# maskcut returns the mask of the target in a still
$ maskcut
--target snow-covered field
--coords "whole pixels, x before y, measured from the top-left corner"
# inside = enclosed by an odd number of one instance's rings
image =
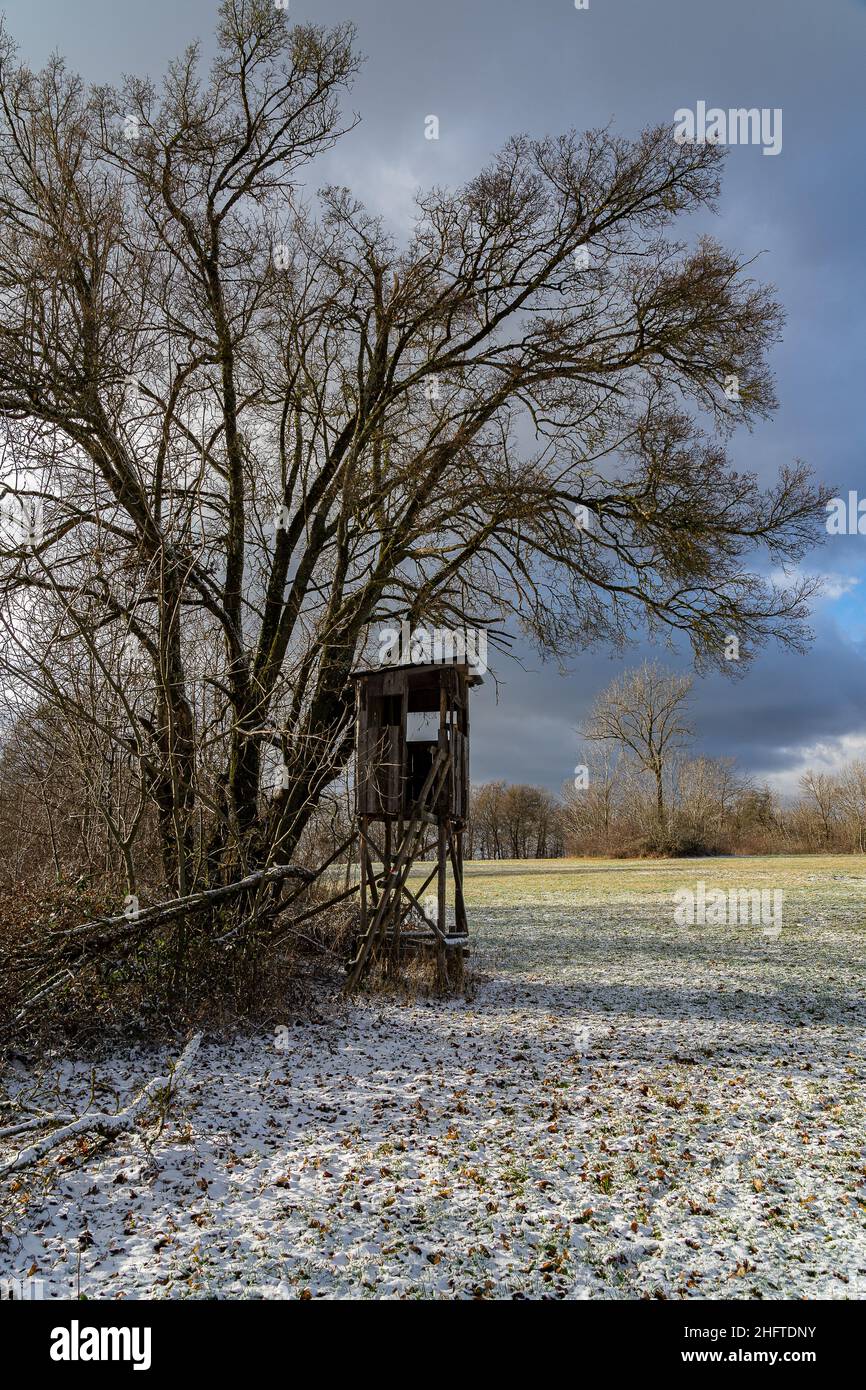
[[[154,1123],[106,1142],[91,1137],[5,1182],[0,1233],[0,1278],[40,1278],[46,1296],[79,1291],[87,1297],[273,1297],[858,1298],[866,1297],[866,1127],[864,1123],[866,864],[862,858],[799,858],[604,864],[581,862],[468,867],[467,883],[478,980],[472,1000],[403,1002],[378,996],[344,1009],[324,1005],[315,1022],[291,1022],[286,1033],[201,1046],[184,1099],[175,1101],[160,1135]],[[783,930],[774,940],[757,925],[677,927],[671,894],[701,880],[709,887],[779,888],[785,892]],[[137,1051],[97,1066],[93,1106],[113,1110],[162,1069],[168,1053]],[[51,1106],[81,1110],[91,1097],[91,1069],[50,1058],[42,1085],[57,1087]],[[6,1081],[9,1094],[34,1081],[23,1067]]]

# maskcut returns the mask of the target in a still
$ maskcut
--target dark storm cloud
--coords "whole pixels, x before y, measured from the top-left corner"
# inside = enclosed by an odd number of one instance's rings
[[[863,405],[865,302],[862,262],[864,213],[862,75],[866,50],[866,7],[861,0],[730,0],[723,6],[686,0],[591,0],[588,11],[577,11],[570,0],[438,0],[290,1],[293,19],[355,20],[367,62],[350,103],[364,119],[318,170],[318,182],[344,182],[402,233],[410,223],[413,191],[419,186],[467,179],[515,130],[537,134],[611,123],[624,135],[673,118],[678,107],[780,107],[783,112],[783,151],[768,158],[757,146],[730,149],[718,216],[694,222],[688,231],[709,230],[737,252],[760,256],[754,274],[775,284],[788,315],[784,339],[773,355],[781,407],[775,419],[730,443],[735,463],[768,479],[788,460],[805,457],[832,486],[866,495]],[[793,784],[804,759],[815,752],[828,758],[866,738],[866,662],[853,634],[863,635],[861,590],[866,593],[866,537],[834,537],[807,562],[810,569],[832,572],[845,599],[824,601],[815,613],[816,643],[807,656],[767,650],[742,682],[712,677],[697,683],[694,721],[708,753],[735,753],[746,768]],[[473,723],[475,776],[542,781],[555,788],[568,776],[576,758],[575,726],[594,695],[623,664],[597,652],[576,657],[565,680],[526,651],[526,670],[504,663],[499,705],[490,677],[477,700]],[[207,54],[217,5],[201,0],[161,0],[118,6],[115,0],[6,0],[7,20],[30,62],[39,63],[56,47],[91,81],[115,81],[123,71],[159,73],[169,57],[198,35]],[[429,113],[440,118],[440,140],[425,141],[422,122]],[[626,658],[635,662],[650,651],[641,647]]]
[[[758,658],[745,676],[733,679],[716,673],[696,678],[690,703],[696,750],[714,757],[736,756],[738,765],[759,783],[767,780],[784,792],[795,792],[798,775],[808,766],[834,768],[847,752],[866,757],[866,650],[848,641],[833,623],[817,622],[815,643],[806,655],[779,650]],[[511,662],[493,662],[497,679],[489,673],[473,700],[473,774],[477,780],[501,779],[542,783],[556,790],[570,777],[580,757],[578,728],[596,695],[622,670],[650,658],[681,672],[691,669],[686,653],[643,644],[616,658],[599,651],[585,651],[569,662],[570,672],[563,678],[524,649],[520,654],[526,670]]]

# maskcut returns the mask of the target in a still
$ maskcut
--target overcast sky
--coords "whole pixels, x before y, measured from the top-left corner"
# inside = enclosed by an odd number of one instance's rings
[[[780,407],[773,421],[735,437],[730,450],[736,464],[769,479],[782,462],[803,457],[838,491],[866,493],[864,434],[866,307],[864,288],[864,72],[866,68],[866,2],[857,0],[593,0],[580,12],[572,0],[290,0],[290,15],[299,21],[354,19],[366,64],[350,101],[363,120],[319,168],[321,181],[343,182],[401,232],[410,224],[413,192],[421,185],[462,183],[513,133],[543,134],[608,124],[629,137],[646,125],[672,121],[678,107],[782,108],[781,153],[767,157],[757,145],[730,148],[715,233],[733,251],[761,255],[756,274],[775,284],[788,316],[785,334],[773,357]],[[866,754],[866,536],[834,537],[812,555],[806,567],[828,576],[826,595],[813,610],[814,645],[803,657],[768,648],[736,684],[714,675],[697,681],[693,719],[703,751],[732,755],[757,779],[791,791],[804,767],[833,767],[852,753]],[[570,661],[566,676],[521,648],[522,665],[502,661],[477,696],[473,713],[473,778],[537,781],[558,789],[577,761],[577,724],[593,697],[624,664],[635,664],[655,649],[639,645],[621,659],[595,649]],[[2,8],[26,60],[36,67],[56,48],[87,80],[111,83],[127,72],[159,77],[168,59],[196,37],[209,52],[217,4],[207,0],[9,0]],[[424,118],[439,117],[440,140],[424,139]],[[688,666],[688,653],[654,652],[671,665]]]

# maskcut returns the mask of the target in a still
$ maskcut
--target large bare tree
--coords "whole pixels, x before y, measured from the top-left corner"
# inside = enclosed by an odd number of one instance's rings
[[[767,490],[727,461],[726,434],[773,409],[766,355],[781,326],[780,310],[743,261],[706,237],[690,247],[674,235],[676,219],[716,202],[724,153],[713,144],[678,145],[664,127],[625,140],[606,130],[539,140],[517,136],[464,188],[420,194],[414,234],[401,246],[345,187],[310,195],[311,164],[348,129],[340,105],[358,67],[351,27],[292,26],[270,0],[225,0],[220,9],[217,58],[205,73],[195,46],[171,64],[164,78],[90,90],[56,58],[38,73],[20,62],[7,32],[0,34],[0,393],[4,486],[27,520],[2,548],[2,687],[26,692],[34,714],[101,731],[134,787],[123,815],[105,799],[113,782],[97,776],[97,810],[110,819],[133,878],[139,788],[159,828],[165,874],[181,893],[291,855],[314,806],[352,752],[351,674],[381,623],[397,618],[463,626],[515,620],[543,647],[561,656],[585,643],[619,641],[640,624],[686,634],[700,663],[718,660],[731,630],[751,649],[769,637],[801,643],[809,581],[779,588],[761,578],[762,553],[777,567],[797,558],[819,529],[824,500],[796,462]]]
[[[581,733],[590,743],[609,744],[631,755],[641,770],[650,774],[655,786],[657,822],[661,828],[666,824],[665,781],[674,754],[683,748],[692,731],[687,721],[686,706],[693,682],[691,677],[667,670],[655,662],[644,662],[641,666],[615,678],[595,700]]]

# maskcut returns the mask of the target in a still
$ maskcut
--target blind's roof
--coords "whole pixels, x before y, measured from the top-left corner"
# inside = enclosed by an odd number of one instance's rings
[[[396,674],[406,674],[409,678],[407,683],[410,689],[413,685],[429,685],[439,681],[431,681],[431,677],[439,677],[442,672],[456,671],[465,678],[470,687],[483,684],[482,676],[472,671],[469,663],[453,661],[419,664],[408,663],[398,664],[386,664],[353,672],[351,676],[352,680]]]

